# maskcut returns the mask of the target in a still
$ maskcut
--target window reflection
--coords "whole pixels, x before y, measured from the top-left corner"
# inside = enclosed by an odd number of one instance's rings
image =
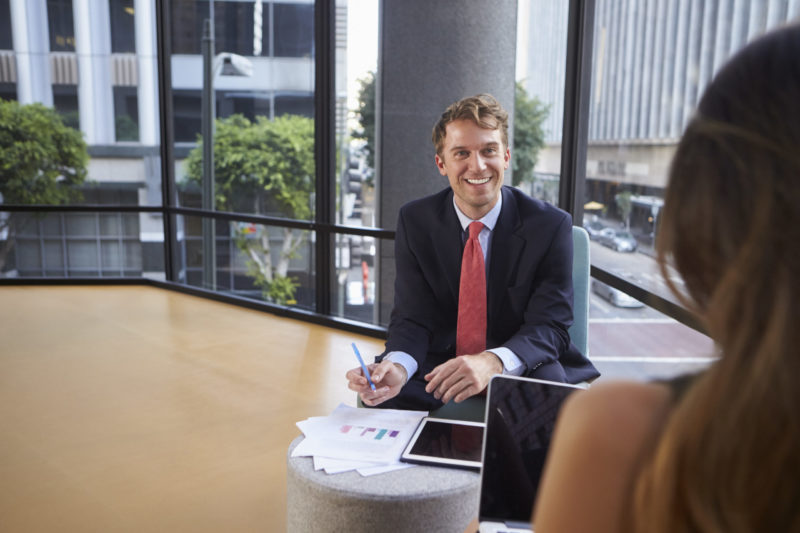
[[[139,141],[138,96],[136,87],[118,86],[113,88],[115,124],[115,136],[117,141]]]
[[[109,0],[111,27],[111,37],[112,53],[136,53],[134,15],[135,13],[133,0]]]
[[[275,3],[273,7],[275,20],[274,56],[279,57],[313,57],[313,4],[293,4]]]
[[[50,51],[75,51],[75,39],[73,19],[73,4],[72,0],[47,0],[47,9],[50,43]]]
[[[11,19],[10,10],[10,0],[0,0],[0,50],[11,50],[13,47],[13,40]]]

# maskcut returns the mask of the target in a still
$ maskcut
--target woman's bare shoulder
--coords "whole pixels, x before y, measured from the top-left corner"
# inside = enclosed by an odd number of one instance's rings
[[[571,395],[560,414],[536,504],[535,521],[537,531],[618,531],[628,487],[642,454],[651,447],[659,432],[670,406],[670,391],[665,385],[628,382],[608,382],[594,385],[591,389]],[[587,513],[573,513],[570,509],[583,508]]]
[[[562,419],[566,422],[576,422],[587,431],[604,428],[608,428],[615,434],[617,430],[634,429],[640,425],[649,426],[663,418],[669,410],[671,402],[671,393],[667,386],[661,384],[619,381],[615,382],[599,383],[589,389],[578,394],[573,394],[565,404]]]

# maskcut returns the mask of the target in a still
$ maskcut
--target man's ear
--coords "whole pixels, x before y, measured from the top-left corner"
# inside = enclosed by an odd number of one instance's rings
[[[441,175],[446,176],[447,174],[445,167],[445,163],[442,157],[441,158],[439,154],[435,154],[435,162],[438,169]]]
[[[510,153],[510,149],[508,148],[507,147],[506,152],[504,158],[505,162],[504,165],[504,169],[508,169],[511,155]]]

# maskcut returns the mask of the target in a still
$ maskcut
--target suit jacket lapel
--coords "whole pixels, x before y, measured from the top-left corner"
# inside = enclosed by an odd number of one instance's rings
[[[453,205],[452,190],[444,199],[437,214],[435,226],[431,228],[432,240],[436,256],[444,272],[456,306],[458,301],[458,296],[461,260],[463,252],[463,245],[461,241],[462,230]]]
[[[519,234],[521,227],[518,209],[513,195],[504,188],[502,189],[503,197],[503,203],[499,217],[493,233],[490,253],[487,308],[488,312],[488,323],[491,327],[494,317],[501,316],[502,312],[501,306],[510,282],[510,277],[515,270],[521,253],[525,245],[525,237]]]

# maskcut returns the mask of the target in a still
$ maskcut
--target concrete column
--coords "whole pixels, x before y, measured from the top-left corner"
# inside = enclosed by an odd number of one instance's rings
[[[514,104],[517,0],[497,0],[492,2],[453,0],[383,0],[381,18],[381,49],[379,55],[376,132],[378,157],[377,220],[380,227],[394,229],[399,208],[408,201],[436,192],[448,186],[446,178],[440,175],[435,167],[431,133],[434,124],[446,107],[457,99],[483,92],[492,93],[513,117]],[[394,262],[393,246],[389,243],[380,248],[380,308],[378,319],[387,323],[393,300]],[[505,177],[508,184],[511,180],[510,169]]]
[[[49,58],[49,38],[46,0],[10,0],[10,13],[13,31],[13,46],[16,58],[17,74],[17,99],[22,105],[37,102],[53,107],[53,99]]]
[[[138,109],[140,140],[141,144],[147,146],[155,146],[159,144],[159,136],[157,85],[157,62],[154,0],[134,0],[136,52],[138,65]]]
[[[74,0],[73,7],[79,80],[78,87],[78,99],[81,130],[85,133],[87,144],[92,145],[112,144],[115,142],[113,93],[111,83],[111,70],[110,19],[108,2],[93,2],[89,0]]]

